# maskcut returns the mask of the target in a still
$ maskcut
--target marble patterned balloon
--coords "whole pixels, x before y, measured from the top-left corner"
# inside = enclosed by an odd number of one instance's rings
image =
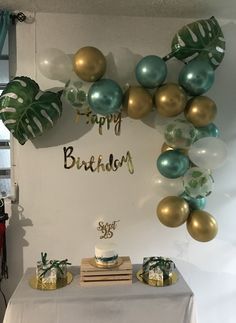
[[[188,149],[194,141],[196,135],[196,131],[194,126],[189,122],[185,120],[177,119],[170,122],[166,125],[165,132],[164,131],[165,142],[171,147],[175,149]]]
[[[63,96],[65,101],[70,105],[77,111],[82,113],[88,110],[89,105],[88,102],[88,92],[91,85],[91,83],[83,81],[78,78],[77,79],[77,80],[72,79],[68,82],[67,83],[63,92]]]
[[[213,179],[209,171],[206,169],[201,168],[197,167],[191,167],[185,174],[183,178],[183,183],[185,191],[190,197],[197,198],[202,198],[207,196],[212,192],[213,184]]]

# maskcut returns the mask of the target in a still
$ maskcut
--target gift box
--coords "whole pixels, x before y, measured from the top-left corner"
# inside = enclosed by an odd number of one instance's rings
[[[36,272],[36,276],[37,280],[41,282],[43,284],[56,284],[58,280],[66,279],[67,277],[67,265],[71,265],[68,263],[67,259],[63,260],[48,260],[47,257],[47,253],[41,253],[41,261],[37,262]]]
[[[150,285],[155,286],[164,286],[167,280],[171,280],[172,278],[173,273],[175,270],[175,265],[173,261],[168,258],[160,257],[146,257],[143,259],[142,276],[143,280]]]

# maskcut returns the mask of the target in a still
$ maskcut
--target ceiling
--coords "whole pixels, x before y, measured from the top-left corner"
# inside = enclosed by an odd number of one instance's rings
[[[236,1],[234,0],[185,0],[1,0],[1,8],[19,11],[45,12],[62,13],[76,13],[87,14],[110,15],[136,16],[157,17],[186,17],[192,18],[197,17],[205,18],[213,15],[218,18],[236,19]]]

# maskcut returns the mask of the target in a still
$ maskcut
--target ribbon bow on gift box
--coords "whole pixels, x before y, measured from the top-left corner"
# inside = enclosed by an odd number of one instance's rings
[[[68,259],[61,260],[52,260],[48,261],[47,258],[47,253],[41,253],[41,261],[44,267],[45,266],[46,266],[45,271],[44,269],[40,276],[40,277],[44,277],[47,272],[54,268],[58,270],[62,275],[63,273],[63,271],[61,267],[66,265],[70,265],[72,264],[68,262]]]

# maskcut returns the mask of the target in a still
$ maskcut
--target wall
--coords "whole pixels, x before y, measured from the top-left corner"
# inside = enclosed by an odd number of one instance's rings
[[[100,219],[107,221],[120,220],[114,239],[118,245],[120,255],[130,255],[133,263],[141,263],[144,256],[153,255],[169,256],[173,259],[196,295],[200,323],[231,323],[235,321],[236,311],[234,304],[236,300],[236,251],[235,224],[236,190],[234,178],[235,171],[234,167],[236,154],[236,120],[234,111],[236,95],[234,90],[235,74],[231,72],[234,65],[236,48],[233,42],[236,26],[234,21],[220,21],[226,38],[227,52],[224,61],[216,72],[215,84],[208,94],[218,104],[218,114],[215,122],[221,131],[221,137],[229,146],[229,156],[226,164],[214,172],[215,184],[214,192],[209,196],[206,209],[217,219],[219,226],[218,237],[209,243],[199,243],[189,236],[184,225],[173,230],[160,224],[156,217],[156,207],[160,199],[169,194],[155,184],[155,179],[157,175],[156,162],[163,140],[161,132],[153,126],[154,112],[144,121],[136,121],[126,117],[122,121],[121,135],[116,137],[112,129],[99,136],[97,126],[87,127],[84,122],[76,123],[74,111],[65,105],[63,115],[55,127],[36,140],[21,146],[16,143],[14,151],[16,181],[19,185],[19,206],[13,205],[12,215],[8,227],[8,257],[11,276],[4,286],[10,296],[24,270],[30,266],[34,266],[42,251],[47,251],[51,258],[69,258],[74,265],[79,265],[82,257],[93,256],[95,243],[100,239],[96,227],[96,222]],[[119,59],[122,47],[131,50],[134,60],[141,55],[156,54],[162,57],[170,51],[171,40],[177,30],[192,20],[182,19],[172,19],[46,14],[36,14],[35,24],[17,24],[17,75],[27,75],[33,77],[43,89],[62,87],[62,83],[51,81],[41,75],[36,66],[36,54],[48,47],[60,48],[70,55],[85,45],[97,46],[109,58],[111,67],[112,58]],[[74,154],[86,160],[92,155],[102,154],[105,160],[111,152],[116,158],[130,151],[133,158],[135,172],[132,176],[124,167],[113,173],[92,173],[74,169],[68,170],[63,169],[63,146],[74,146]],[[182,64],[173,60],[168,62],[169,80],[176,81]]]

